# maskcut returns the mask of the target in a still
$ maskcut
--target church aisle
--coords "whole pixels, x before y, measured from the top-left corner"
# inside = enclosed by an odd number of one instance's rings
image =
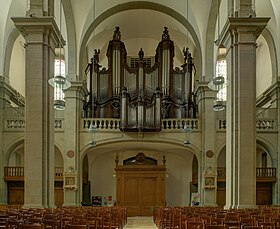
[[[157,229],[156,225],[154,224],[153,219],[152,217],[128,217],[127,222],[127,223],[124,228],[127,229]]]

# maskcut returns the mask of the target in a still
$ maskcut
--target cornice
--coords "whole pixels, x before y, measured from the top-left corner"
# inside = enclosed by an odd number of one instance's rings
[[[47,30],[51,31],[53,35],[54,40],[57,42],[61,41],[62,46],[66,45],[65,44],[65,40],[61,37],[60,31],[54,19],[54,17],[49,16],[45,16],[43,17],[13,17],[11,18],[13,21],[16,27],[25,38],[28,34],[30,34],[41,33],[46,31]]]
[[[252,33],[257,37],[260,35],[270,19],[269,17],[256,17],[252,18],[246,17],[229,17],[224,26],[219,36],[218,40],[215,41],[216,45],[220,47],[220,46],[224,45],[225,42],[229,34],[235,31],[236,32],[245,32]]]

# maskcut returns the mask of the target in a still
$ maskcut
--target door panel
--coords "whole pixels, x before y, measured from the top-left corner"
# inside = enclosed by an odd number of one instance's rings
[[[148,216],[153,214],[154,207],[156,204],[156,191],[157,178],[153,177],[149,177],[151,178],[142,178],[141,181],[140,189],[141,211],[141,215],[144,216]]]
[[[127,211],[131,213],[131,216],[136,216],[140,214],[140,210],[139,191],[139,178],[135,177],[128,177],[130,178],[125,178],[124,195],[125,196],[124,200],[124,204],[127,208]]]
[[[127,216],[152,216],[154,211],[155,207],[163,206],[165,203],[165,173],[166,169],[164,165],[152,165],[117,165],[116,170],[116,201],[117,205],[126,207],[127,211]]]

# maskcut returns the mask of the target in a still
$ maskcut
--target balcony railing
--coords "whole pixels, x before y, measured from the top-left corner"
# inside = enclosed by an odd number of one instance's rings
[[[24,167],[8,166],[10,167],[4,167],[4,180],[9,181],[23,181],[24,179]],[[55,181],[63,180],[63,167],[55,167]]]
[[[257,182],[275,182],[276,180],[276,168],[272,167],[269,167],[265,168],[256,168],[256,176]],[[226,168],[224,167],[218,167],[217,170],[217,177],[218,181],[225,181],[226,179]]]
[[[277,120],[265,119],[257,119],[256,122],[256,130],[259,132],[270,132],[270,131],[274,132],[278,131],[277,128]],[[224,119],[219,119],[217,122],[217,129],[221,131],[226,130],[226,120]]]
[[[5,120],[5,130],[8,131],[24,131],[25,127],[25,119],[21,117],[19,118],[9,118]],[[56,118],[54,122],[54,125],[55,131],[63,131],[64,129],[64,119],[62,118]]]
[[[112,130],[119,130],[120,126],[120,119],[109,119],[111,118],[106,119],[90,118],[92,119],[88,118],[86,119],[82,119],[81,129],[84,130],[88,130],[92,125],[97,127],[97,129]],[[199,119],[177,119],[173,118],[175,119],[162,119],[162,121],[161,126],[162,130],[178,130],[183,129],[187,126],[194,130],[198,130],[199,132],[200,128]]]

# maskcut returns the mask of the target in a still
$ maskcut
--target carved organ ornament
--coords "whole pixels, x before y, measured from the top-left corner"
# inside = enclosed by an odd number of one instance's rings
[[[116,27],[112,39],[109,43],[107,51],[108,65],[107,69],[99,65],[99,56],[100,50],[95,50],[94,55],[84,72],[89,76],[89,96],[84,102],[83,110],[86,118],[120,118],[120,129],[123,131],[138,131],[142,132],[149,131],[161,131],[161,119],[172,118],[196,118],[196,106],[192,90],[192,82],[194,66],[192,57],[188,48],[183,48],[184,62],[181,69],[177,67],[173,70],[174,48],[174,44],[170,37],[167,27],[164,27],[162,38],[157,47],[155,57],[155,63],[151,68],[146,67],[144,60],[144,52],[141,48],[138,54],[139,60],[135,69],[130,68],[127,63],[127,54],[124,43],[121,40],[121,35],[120,28]]]

